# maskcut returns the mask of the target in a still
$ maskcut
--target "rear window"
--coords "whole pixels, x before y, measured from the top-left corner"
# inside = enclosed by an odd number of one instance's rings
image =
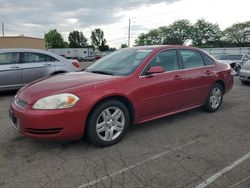
[[[241,60],[242,59],[242,55],[221,55],[223,56],[219,57],[219,60]]]
[[[214,64],[214,60],[210,57],[205,54],[203,54],[203,55],[205,62],[206,65],[213,65]]]
[[[41,62],[53,62],[58,61],[57,59],[51,56],[44,54],[39,53],[35,53],[25,52],[24,55],[24,59],[25,63],[34,63],[38,62],[36,63]]]
[[[204,62],[202,57],[200,53],[196,51],[192,50],[180,50],[180,52],[182,59],[184,67],[185,68],[191,68],[204,66]]]

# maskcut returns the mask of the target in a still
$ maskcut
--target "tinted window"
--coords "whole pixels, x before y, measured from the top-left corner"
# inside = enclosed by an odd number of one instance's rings
[[[152,66],[160,66],[164,68],[166,72],[167,71],[171,71],[179,69],[178,60],[177,51],[175,50],[166,50],[168,51],[161,52],[158,54],[153,58],[148,66],[145,71],[149,70]]]
[[[124,75],[128,75],[135,71],[135,70],[151,52],[153,50],[133,49],[128,49],[124,50],[120,50],[112,53],[102,58],[92,65],[88,67],[86,71],[91,72],[100,72],[108,74],[116,75],[120,75],[120,76]]]
[[[59,61],[53,57],[43,54],[39,53],[24,53],[24,59],[25,63],[29,63],[44,62],[52,62]]]
[[[53,62],[60,61],[55,58],[51,56],[47,55],[47,61],[49,62]]]
[[[213,65],[214,64],[214,60],[210,57],[204,54],[204,58],[206,66],[207,65]]]
[[[183,61],[184,67],[184,68],[188,68],[199,67],[204,66],[204,62],[202,57],[200,53],[196,51],[190,50],[180,50],[180,53]]]
[[[19,63],[19,53],[13,52],[9,53],[6,53],[0,54],[0,64],[14,64]]]
[[[221,60],[239,60],[239,62],[242,58],[242,55],[223,55],[218,59]]]
[[[243,59],[243,61],[248,61],[249,59],[249,58],[246,54]]]

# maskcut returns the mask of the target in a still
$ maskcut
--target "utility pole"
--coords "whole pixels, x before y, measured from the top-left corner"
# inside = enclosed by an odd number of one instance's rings
[[[4,28],[4,22],[2,22],[2,35],[4,38],[5,33],[4,35],[5,30],[4,32],[5,29]]]
[[[128,34],[128,47],[130,47],[130,39],[131,25],[131,19],[129,17],[129,21]]]

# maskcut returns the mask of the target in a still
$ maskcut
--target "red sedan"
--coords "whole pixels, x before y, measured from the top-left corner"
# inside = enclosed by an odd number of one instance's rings
[[[223,95],[229,91],[233,85],[233,79],[230,66],[226,64],[220,63],[203,51],[199,49],[182,46],[147,46],[143,47],[130,48],[114,52],[98,61],[89,67],[85,72],[71,73],[58,75],[34,82],[19,90],[11,104],[10,113],[12,124],[21,134],[33,137],[60,140],[73,140],[80,139],[85,133],[93,144],[100,146],[108,146],[117,143],[124,135],[128,129],[129,125],[141,123],[198,107],[203,106],[206,111],[211,112],[217,111],[222,103]]]

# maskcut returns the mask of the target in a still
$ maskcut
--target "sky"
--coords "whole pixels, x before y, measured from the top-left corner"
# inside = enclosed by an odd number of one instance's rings
[[[222,30],[230,26],[235,23],[239,22],[250,21],[250,0],[160,0],[73,0],[69,1],[53,0],[45,0],[41,1],[33,0],[27,0],[23,1],[17,0],[0,0],[0,22],[4,22],[6,36],[13,36],[22,35],[34,37],[43,37],[45,33],[52,29],[57,29],[63,36],[66,42],[70,31],[77,30],[82,31],[85,36],[89,39],[89,43],[91,43],[90,39],[91,31],[96,28],[100,28],[104,31],[104,35],[109,46],[119,48],[122,43],[128,43],[128,33],[129,17],[131,20],[131,45],[133,45],[134,41],[139,34],[161,26],[166,26],[180,19],[187,19],[194,23],[199,19],[204,19],[212,23],[218,23]]]

